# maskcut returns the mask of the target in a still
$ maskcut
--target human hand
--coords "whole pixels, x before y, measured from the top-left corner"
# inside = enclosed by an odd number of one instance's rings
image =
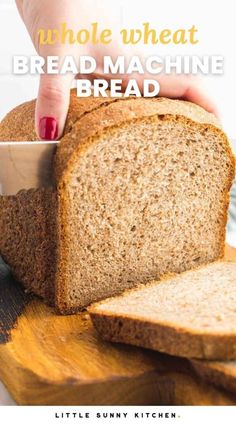
[[[91,78],[102,78],[109,79],[114,78],[114,75],[102,75],[102,71],[100,65],[104,54],[114,57],[120,55],[130,56],[132,52],[128,52],[122,49],[115,43],[105,46],[99,44],[92,46],[83,46],[76,44],[64,44],[58,43],[54,45],[43,45],[39,44],[38,30],[42,28],[46,30],[52,28],[60,28],[61,22],[66,22],[69,28],[76,32],[79,22],[81,26],[91,21],[90,15],[92,11],[89,6],[89,2],[84,2],[81,0],[39,0],[16,0],[17,5],[21,16],[31,37],[36,50],[39,55],[45,58],[48,56],[58,56],[62,59],[66,56],[73,56],[76,62],[81,55],[89,55],[94,56],[98,64],[96,72]],[[35,119],[36,132],[39,138],[47,140],[53,140],[61,137],[64,127],[67,115],[69,104],[71,83],[75,76],[69,73],[65,75],[50,75],[46,73],[40,76],[40,82],[38,95],[36,104]],[[169,75],[159,74],[157,79],[161,86],[160,95],[172,98],[180,98],[191,101],[198,104],[210,112],[216,113],[216,108],[212,102],[205,93],[198,79],[187,75]],[[154,79],[153,75],[139,75],[136,77],[141,89],[143,78]],[[129,78],[134,78],[130,75],[128,76],[115,76],[123,79],[123,87],[127,85]],[[76,76],[81,78],[81,75]]]

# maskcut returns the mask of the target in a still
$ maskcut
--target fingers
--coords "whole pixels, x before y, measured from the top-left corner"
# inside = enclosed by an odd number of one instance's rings
[[[186,89],[184,96],[182,98],[186,100],[190,101],[199,105],[209,112],[214,114],[215,116],[219,118],[219,112],[216,105],[215,104],[205,92],[204,88],[200,85],[193,85]]]
[[[20,15],[23,21],[23,15],[22,4],[22,0],[15,0],[16,4],[17,7]]]
[[[39,90],[36,105],[35,119],[36,127],[36,132],[39,138],[43,140],[56,140],[62,136],[68,110],[70,97],[70,91],[71,83],[73,79],[73,75],[49,75],[45,74],[41,76]]]
[[[216,106],[210,97],[206,94],[206,90],[205,90],[200,78],[190,75],[179,75],[171,74],[169,75],[161,74],[157,76],[149,74],[137,75],[136,73],[135,78],[138,83],[140,90],[142,90],[143,79],[153,79],[158,81],[160,85],[160,89],[159,96],[177,99],[183,99],[197,104],[202,107],[209,112],[214,114],[218,117],[219,114]],[[123,87],[125,88],[130,78],[134,78],[130,75],[123,78]]]
[[[45,75],[41,76],[39,92],[36,107],[36,130],[39,137],[44,140],[54,140],[61,137],[65,123],[69,105],[70,91],[71,83],[73,79],[73,75]],[[206,94],[198,78],[185,75],[161,75],[156,78],[161,86],[159,95],[165,97],[182,99],[190,101],[197,104],[206,110],[218,116],[217,108],[212,101]],[[141,90],[142,88],[142,83],[145,78],[154,79],[153,75],[136,75],[136,78]],[[123,78],[123,89],[127,85],[128,81],[132,76]],[[93,74],[90,79],[97,78],[99,74]],[[106,79],[110,79],[115,76],[107,75]]]
[[[38,54],[46,59],[49,56],[55,56],[59,58],[59,64],[61,64],[65,56],[76,54],[76,45],[65,44],[59,43],[59,38],[55,35],[52,43],[41,43],[39,32],[40,28],[44,28],[45,35],[50,28],[59,28],[61,22],[68,22],[68,27],[75,29],[78,24],[77,18],[78,14],[78,1],[67,2],[64,0],[51,1],[45,0],[32,1],[28,0],[16,0],[17,6],[27,28]],[[72,73],[64,75],[48,74],[45,66],[45,74],[41,75],[35,114],[35,126],[36,132],[39,138],[45,140],[52,140],[60,138],[63,132],[68,110],[69,104],[71,83],[74,77]]]
[[[189,75],[166,75],[162,74],[156,78],[161,86],[159,95],[165,97],[183,99],[197,104],[202,107],[209,112],[214,113],[217,117],[218,113],[216,106],[210,97],[206,92],[200,78]]]

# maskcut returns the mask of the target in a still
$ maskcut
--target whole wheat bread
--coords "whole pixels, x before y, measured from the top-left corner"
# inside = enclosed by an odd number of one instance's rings
[[[222,361],[217,361],[195,360],[191,360],[191,363],[196,372],[204,379],[214,384],[232,392],[236,393],[236,360]]]
[[[55,157],[55,188],[47,190],[24,191],[16,196],[0,197],[0,251],[4,259],[12,268],[15,275],[25,286],[56,305],[62,313],[69,313],[85,307],[92,302],[117,294],[142,282],[147,282],[169,272],[180,272],[215,260],[223,256],[229,192],[234,175],[234,159],[226,137],[213,115],[192,103],[159,98],[155,99],[131,99],[92,98],[78,99],[73,91],[65,131]],[[34,119],[35,102],[31,101],[10,112],[0,125],[0,140],[35,140]],[[38,236],[38,229],[42,227],[42,234]]]
[[[221,359],[229,359],[236,358],[236,263],[219,261],[204,267],[177,275],[133,289],[118,297],[111,298],[90,307],[90,313],[95,326],[104,339],[113,341],[133,344],[173,355],[194,358]]]

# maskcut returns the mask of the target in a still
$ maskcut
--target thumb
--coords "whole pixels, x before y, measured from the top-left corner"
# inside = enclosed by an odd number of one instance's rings
[[[70,90],[72,81],[74,77],[72,74],[62,75],[50,75],[44,74],[41,75],[38,96],[36,104],[35,120],[36,126],[36,132],[39,138],[43,140],[55,140],[61,137],[63,132],[68,110],[70,98]]]

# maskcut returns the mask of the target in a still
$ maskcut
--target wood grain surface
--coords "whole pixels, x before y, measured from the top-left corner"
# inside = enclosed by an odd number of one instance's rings
[[[25,405],[158,405],[236,405],[236,395],[227,393],[203,381],[195,374],[187,360],[176,358],[146,350],[129,346],[113,344],[102,341],[94,329],[86,312],[77,315],[65,316],[56,315],[54,309],[45,305],[37,298],[27,295],[13,279],[5,265],[0,265],[0,378],[18,404]],[[235,249],[227,248],[227,257],[230,261],[236,259]]]

